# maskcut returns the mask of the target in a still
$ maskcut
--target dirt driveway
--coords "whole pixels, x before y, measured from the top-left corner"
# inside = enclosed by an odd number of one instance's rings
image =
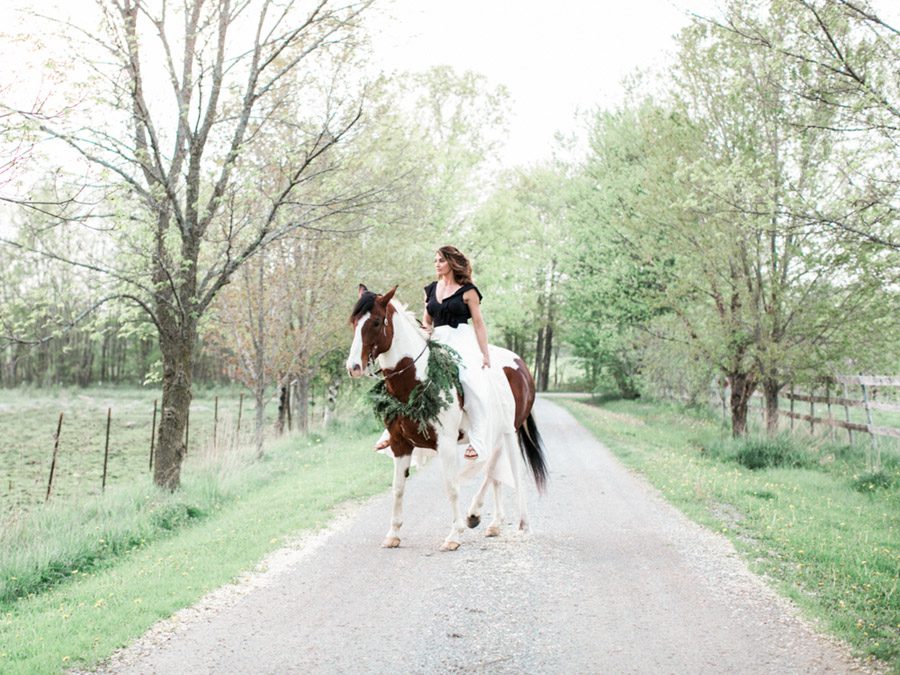
[[[789,606],[746,569],[725,539],[690,522],[623,466],[562,408],[541,399],[535,415],[547,445],[550,474],[549,493],[540,499],[529,484],[533,536],[523,540],[510,525],[499,539],[483,539],[481,529],[470,531],[458,553],[441,553],[437,550],[448,528],[449,509],[441,486],[439,463],[434,462],[408,483],[402,548],[383,551],[379,546],[389,522],[389,495],[379,496],[343,514],[332,528],[273,555],[262,572],[218,592],[160,626],[108,664],[108,672],[125,673],[779,673],[844,673],[862,668],[841,647],[814,633]],[[476,488],[474,483],[465,485],[467,497]]]

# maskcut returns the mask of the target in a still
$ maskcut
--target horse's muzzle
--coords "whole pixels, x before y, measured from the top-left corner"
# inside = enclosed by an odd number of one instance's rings
[[[350,376],[354,378],[362,377],[363,371],[362,367],[358,364],[347,364],[347,370]]]

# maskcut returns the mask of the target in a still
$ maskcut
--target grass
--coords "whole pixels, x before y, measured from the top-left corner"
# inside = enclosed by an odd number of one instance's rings
[[[40,507],[44,502],[59,414],[64,414],[51,498],[55,502],[75,503],[87,495],[100,495],[108,409],[112,408],[107,486],[132,483],[135,478],[149,474],[149,453],[154,400],[160,398],[159,390],[134,387],[105,387],[44,389],[22,387],[0,391],[0,521]],[[217,391],[197,389],[190,410],[190,452],[211,442],[214,425],[215,397],[219,396],[217,433],[222,437],[234,434],[238,413],[240,391],[236,389]],[[253,401],[244,396],[241,429],[242,439],[249,439],[252,429]],[[269,404],[267,413],[272,416],[275,406]]]
[[[50,673],[73,667],[90,667],[145,632],[152,624],[193,603],[210,591],[230,581],[302,530],[325,526],[335,505],[382,491],[390,485],[392,465],[370,451],[374,431],[366,423],[356,428],[340,428],[327,436],[289,437],[270,446],[263,461],[250,461],[246,454],[195,453],[184,467],[182,489],[174,495],[160,493],[145,479],[81,501],[76,508],[62,502],[36,509],[0,535],[0,673]]]
[[[718,422],[663,404],[609,400],[600,406],[568,399],[562,403],[627,465],[641,472],[674,504],[693,519],[728,536],[755,571],[767,577],[825,629],[849,642],[859,653],[885,661],[896,671],[900,671],[900,488],[900,462],[895,454],[884,455],[884,470],[877,479],[865,478],[865,450],[801,436],[738,443],[723,439]]]

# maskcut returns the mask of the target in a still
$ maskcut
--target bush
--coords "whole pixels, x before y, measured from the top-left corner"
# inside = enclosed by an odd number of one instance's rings
[[[864,474],[854,479],[853,483],[853,487],[856,491],[864,493],[869,493],[879,489],[886,489],[892,487],[893,483],[893,477],[886,473],[882,471]]]
[[[790,436],[783,435],[772,438],[764,437],[750,437],[739,439],[730,439],[715,442],[701,448],[705,456],[724,461],[735,461],[745,467],[754,470],[776,467],[801,468],[810,468],[815,466],[815,457],[809,452],[798,446]]]

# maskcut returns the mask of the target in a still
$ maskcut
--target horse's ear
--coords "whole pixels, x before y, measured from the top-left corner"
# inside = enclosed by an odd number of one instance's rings
[[[381,302],[383,305],[387,305],[393,297],[398,287],[395,285],[394,287],[382,296]]]
[[[364,293],[368,291],[367,287],[363,284],[359,284],[358,289],[358,296],[361,297]]]

